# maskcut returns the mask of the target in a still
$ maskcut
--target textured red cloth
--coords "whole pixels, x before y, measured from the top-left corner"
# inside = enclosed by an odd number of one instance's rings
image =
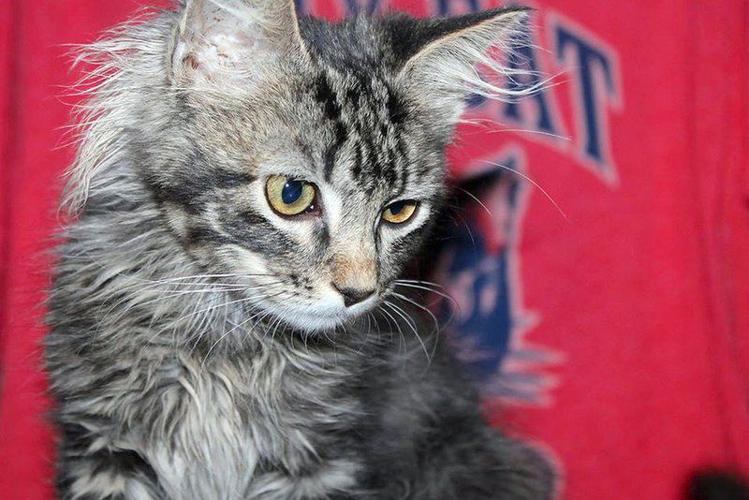
[[[747,211],[749,147],[749,4],[742,0],[714,2],[664,1],[602,3],[596,0],[534,1],[537,49],[527,54],[544,74],[560,74],[540,96],[516,106],[475,101],[472,116],[501,121],[501,127],[463,126],[458,146],[450,151],[458,182],[508,166],[529,177],[555,201],[521,176],[502,173],[484,198],[495,218],[467,209],[479,240],[479,252],[457,246],[443,261],[438,275],[467,307],[456,327],[461,351],[482,376],[491,418],[536,442],[555,459],[562,478],[563,499],[676,499],[689,472],[703,465],[728,465],[749,473],[749,217]],[[70,122],[65,86],[74,82],[64,44],[92,41],[101,30],[127,18],[142,2],[83,0],[8,0],[0,3],[0,368],[0,499],[34,500],[51,498],[52,435],[43,418],[48,405],[44,378],[39,371],[42,306],[50,257],[44,253],[57,222],[55,209],[62,172],[73,156],[62,127]],[[457,13],[497,4],[475,0],[358,1],[360,9],[404,8],[414,14]],[[299,1],[309,11],[337,18],[357,4],[355,0]],[[489,356],[471,359],[478,344]],[[501,416],[495,403],[506,403]],[[490,271],[476,271],[484,262]]]

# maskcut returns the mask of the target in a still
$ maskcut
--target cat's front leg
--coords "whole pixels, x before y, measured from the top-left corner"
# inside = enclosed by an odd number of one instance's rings
[[[105,436],[98,436],[85,427],[77,424],[67,424],[62,427],[63,431],[59,449],[56,480],[57,495],[60,500],[167,500],[151,467],[137,452],[116,447],[110,444]]]

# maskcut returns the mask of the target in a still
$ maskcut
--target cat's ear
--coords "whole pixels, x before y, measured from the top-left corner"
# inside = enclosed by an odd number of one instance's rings
[[[450,123],[456,122],[464,110],[466,98],[473,93],[492,98],[512,97],[513,92],[502,87],[496,78],[511,76],[512,70],[505,68],[497,57],[495,48],[508,54],[517,43],[521,43],[526,34],[528,14],[530,9],[522,7],[511,7],[447,18],[417,21],[411,27],[398,27],[400,33],[393,32],[395,52],[400,61],[398,78],[402,83],[427,97],[443,118]],[[479,76],[479,68],[493,80],[488,80]]]
[[[279,59],[306,55],[306,50],[299,29],[294,0],[186,0],[175,35],[171,55],[171,78],[176,85],[191,87],[220,87],[224,90],[233,86],[240,88],[262,77],[263,71]]]

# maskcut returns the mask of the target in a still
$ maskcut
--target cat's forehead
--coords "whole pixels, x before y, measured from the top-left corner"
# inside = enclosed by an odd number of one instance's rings
[[[376,68],[387,68],[392,69],[396,63],[393,56],[392,41],[386,30],[388,22],[382,18],[373,18],[361,15],[335,23],[329,23],[313,18],[300,18],[299,28],[304,40],[305,45],[312,56],[318,61],[330,67],[349,71],[353,70],[365,74]]]
[[[327,182],[345,175],[365,190],[372,191],[375,186],[373,182],[376,177],[392,185],[404,182],[401,178],[409,163],[409,159],[405,144],[409,132],[404,125],[401,97],[397,96],[390,83],[376,74],[369,74],[366,79],[357,74],[323,69],[316,77],[310,96],[323,115],[319,125],[322,154],[322,174]]]
[[[307,83],[306,90],[301,97],[308,112],[305,123],[298,125],[301,130],[298,141],[309,160],[307,164],[318,179],[335,186],[342,192],[361,193],[368,199],[397,198],[414,189],[414,184],[421,184],[424,194],[429,194],[429,187],[441,177],[440,148],[434,144],[408,99],[389,75],[374,70],[366,72],[356,69],[335,68],[320,66]]]
[[[399,85],[396,72],[388,60],[389,50],[380,26],[369,18],[356,18],[337,25],[308,20],[301,25],[312,56],[298,65],[281,63],[281,70],[274,74],[256,102],[240,113],[252,124],[241,134],[264,168],[264,173],[303,175],[307,180],[324,183],[333,187],[348,199],[366,200],[375,203],[397,198],[430,196],[441,188],[443,173],[441,139],[418,111],[418,101]],[[284,171],[279,165],[286,165],[290,171],[270,172],[274,167]]]

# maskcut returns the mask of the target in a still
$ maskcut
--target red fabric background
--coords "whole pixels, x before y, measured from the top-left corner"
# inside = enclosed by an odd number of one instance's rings
[[[565,73],[551,91],[567,141],[546,140],[535,134],[510,132],[495,134],[469,127],[462,129],[460,145],[451,152],[457,175],[465,174],[472,160],[511,146],[523,150],[527,174],[546,189],[567,215],[566,221],[536,189],[531,192],[519,245],[523,303],[542,317],[528,337],[561,355],[553,370],[557,383],[544,404],[514,406],[492,418],[535,440],[557,459],[564,479],[561,497],[573,499],[679,499],[687,473],[702,465],[725,465],[749,472],[749,239],[748,187],[749,3],[742,0],[707,2],[653,0],[604,4],[594,0],[547,0],[537,3],[538,44],[552,48],[551,27],[557,19],[586,33],[617,54],[620,106],[602,107],[611,155],[618,172],[619,183],[604,183],[577,154],[582,140],[575,77]],[[42,416],[48,405],[39,366],[43,291],[48,281],[48,239],[57,226],[55,209],[62,171],[72,158],[71,147],[65,147],[62,127],[70,122],[64,87],[74,82],[64,44],[92,41],[101,30],[127,18],[139,1],[105,2],[94,0],[7,0],[0,4],[0,355],[0,498],[32,500],[51,498],[52,436]],[[317,0],[315,11],[334,17],[343,12],[343,2]],[[435,2],[391,2],[418,14],[434,11]],[[539,54],[547,74],[568,70],[549,53]],[[472,2],[453,0],[458,11]]]

